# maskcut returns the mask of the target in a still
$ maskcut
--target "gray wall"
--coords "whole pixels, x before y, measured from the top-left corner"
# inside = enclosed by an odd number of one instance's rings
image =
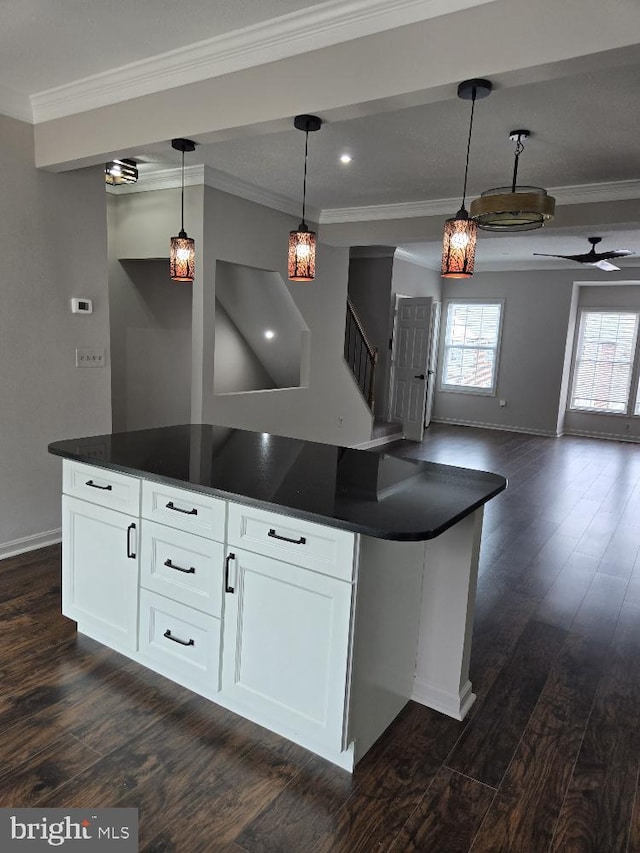
[[[216,300],[215,313],[215,353],[216,369],[214,375],[214,392],[218,394],[230,392],[247,391],[274,388],[273,381],[236,327],[231,319],[218,300]]]
[[[191,372],[191,285],[172,282],[168,272],[168,260],[119,261],[115,256],[113,218],[110,211],[110,241],[109,287],[111,330],[113,430],[119,431],[190,422]],[[110,209],[114,206],[110,195]]]
[[[347,288],[348,250],[319,244],[316,263],[316,277],[313,283],[288,283],[286,267],[288,232],[299,223],[294,217],[205,186],[203,278],[193,293],[198,302],[194,307],[194,346],[197,335],[202,341],[202,420],[207,422],[337,444],[354,444],[369,440],[371,435],[371,416],[343,359],[343,349]],[[216,272],[218,260],[276,272],[281,275],[310,333],[303,342],[301,387],[222,395],[214,393],[214,328]]]
[[[495,397],[439,391],[439,374],[434,406],[434,420],[518,430],[553,435],[569,425],[563,413],[568,359],[567,341],[573,327],[576,301],[574,283],[580,281],[595,281],[604,283],[607,288],[616,281],[635,278],[636,269],[606,274],[587,268],[575,270],[494,272],[477,273],[472,280],[445,280],[443,286],[443,309],[440,346],[441,355],[446,321],[446,298],[501,298],[505,300],[497,389]],[[499,399],[507,401],[504,409],[499,406]],[[592,432],[611,431],[608,426]]]
[[[60,535],[61,460],[46,453],[49,441],[111,431],[105,191],[101,167],[55,175],[35,170],[32,126],[0,115],[0,174],[3,182],[0,197],[0,254],[2,261],[0,296],[0,535],[0,556],[44,544]],[[107,354],[107,367],[94,369],[75,369],[75,348],[79,346],[105,347]],[[87,316],[70,314],[70,297],[92,297],[95,313]]]

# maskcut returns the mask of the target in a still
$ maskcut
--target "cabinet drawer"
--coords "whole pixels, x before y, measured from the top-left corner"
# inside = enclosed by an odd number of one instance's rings
[[[219,690],[221,622],[214,617],[172,601],[142,588],[140,595],[140,621],[139,654],[157,671],[202,695],[209,696]]]
[[[164,485],[144,480],[142,486],[142,516],[147,519],[171,526],[175,528],[220,541],[224,541],[225,519],[225,501],[200,493]]]
[[[242,548],[314,570],[333,577],[351,582],[353,577],[354,534],[349,532],[234,503],[229,503],[228,538],[230,547]]]
[[[142,524],[141,567],[141,585],[150,590],[217,617],[221,617],[222,587],[224,549],[222,544],[152,522],[145,519]]]
[[[132,515],[138,516],[140,503],[140,482],[138,478],[116,472],[111,470],[83,464],[78,462],[64,460],[63,467],[63,492],[68,495],[80,498],[102,506],[120,511]]]

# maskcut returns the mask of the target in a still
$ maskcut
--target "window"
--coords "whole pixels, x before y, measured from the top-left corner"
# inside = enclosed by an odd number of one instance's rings
[[[493,395],[495,391],[497,376],[498,353],[503,301],[481,302],[460,302],[450,301],[447,306],[443,364],[440,388],[444,390]]]
[[[590,310],[582,310],[580,318],[579,334],[575,354],[573,379],[569,408],[606,413],[628,414],[628,410],[632,372],[635,352],[639,313]],[[640,414],[637,400],[634,414]]]

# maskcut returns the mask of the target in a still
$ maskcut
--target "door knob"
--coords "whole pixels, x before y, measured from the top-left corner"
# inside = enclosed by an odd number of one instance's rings
[[[415,375],[415,377],[414,378],[422,380],[425,380],[425,374],[418,374],[420,375]]]

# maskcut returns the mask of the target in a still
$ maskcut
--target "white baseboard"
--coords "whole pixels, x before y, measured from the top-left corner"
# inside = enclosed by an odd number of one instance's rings
[[[411,698],[412,700],[458,720],[464,719],[476,699],[476,695],[472,691],[471,681],[467,681],[457,695],[421,681],[416,678],[414,682],[413,692]]]
[[[453,418],[432,418],[432,422],[445,424],[474,427],[479,428],[519,433],[558,438],[562,434],[555,430],[547,430],[535,429],[519,426],[496,424],[475,421]]]
[[[61,540],[61,527],[53,530],[47,531],[41,533],[0,544],[0,560],[44,547],[50,545],[59,543]]]
[[[353,445],[350,446],[355,449],[368,449],[380,446],[404,439],[404,433],[401,430],[397,433],[383,436],[364,442]]]
[[[627,434],[606,433],[586,430],[570,429],[565,429],[563,434],[566,435],[591,438],[622,441],[634,443],[640,443],[640,436],[634,436]]]

